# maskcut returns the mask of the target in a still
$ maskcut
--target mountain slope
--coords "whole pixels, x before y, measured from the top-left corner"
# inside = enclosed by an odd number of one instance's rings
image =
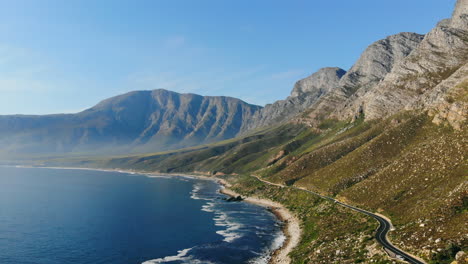
[[[338,86],[340,80],[346,72],[342,69],[336,67],[332,68],[322,68],[308,77],[298,81],[295,85],[289,97],[284,100],[280,100],[266,106],[261,110],[255,113],[252,119],[248,123],[246,127],[246,131],[253,129],[287,121],[315,104],[319,99],[329,93]]]
[[[238,175],[258,175],[267,180],[308,189],[335,197],[340,200],[391,217],[397,231],[391,232],[391,238],[398,246],[427,260],[443,258],[444,254],[449,254],[448,261],[455,256],[443,250],[451,247],[468,250],[465,232],[468,220],[467,205],[468,188],[466,179],[468,142],[465,136],[468,132],[466,125],[460,130],[434,124],[427,112],[405,112],[386,119],[368,122],[361,118],[351,123],[334,121],[330,122],[327,129],[321,133],[302,125],[287,124],[260,131],[253,134],[208,146],[162,153],[110,158],[81,158],[73,160],[50,160],[42,163],[51,166],[61,165],[121,169],[132,169],[164,173],[202,173],[208,175],[219,175],[230,174],[233,182],[237,182],[247,190],[253,188],[251,181]],[[363,231],[366,235],[359,233],[359,229],[350,231],[353,235],[332,232],[345,227],[349,220],[343,218],[333,220],[337,226],[327,226],[328,230],[313,230],[316,238],[310,241],[307,234],[298,250],[301,254],[295,260],[308,259],[315,260],[319,258],[327,260],[319,263],[353,263],[351,258],[333,255],[337,249],[347,248],[351,238],[355,239],[372,233],[375,227]],[[319,225],[327,216],[307,220],[309,215],[305,215],[304,225]],[[376,241],[358,240],[355,245],[367,245]],[[291,209],[300,208],[301,202],[290,203]],[[274,191],[264,186],[261,191],[269,195]],[[278,193],[276,199],[281,202],[284,194]],[[310,213],[322,210],[323,205]],[[319,205],[318,201],[313,206]]]
[[[325,194],[369,210],[383,214],[392,219],[396,230],[389,235],[396,245],[425,259],[430,263],[447,264],[453,262],[457,253],[468,250],[468,187],[467,183],[468,159],[467,121],[468,89],[468,40],[465,36],[468,19],[468,0],[459,0],[452,19],[443,21],[425,36],[409,33],[397,34],[370,46],[351,70],[327,83],[332,84],[323,96],[318,96],[309,109],[290,122],[279,119],[280,126],[274,126],[245,134],[241,137],[208,146],[164,153],[111,158],[46,161],[48,165],[61,164],[115,168],[126,168],[160,172],[196,172],[211,175],[224,175],[240,191],[249,194],[260,194],[287,204],[303,219],[304,235],[300,245],[292,254],[293,261],[300,263],[387,263],[376,256],[379,250],[368,235],[373,229],[366,219],[348,215],[336,220],[332,215],[338,215],[333,206],[313,199],[301,193],[264,186],[247,175],[257,175],[270,181],[299,187]],[[296,88],[289,99],[320,90],[316,85],[310,85],[311,89]],[[296,107],[278,102],[276,111],[281,115],[283,106],[292,109]],[[324,219],[334,224],[325,226]],[[349,248],[354,242],[358,248]]]
[[[310,76],[297,82],[294,87],[289,97],[284,100],[277,101],[272,104],[266,106],[255,114],[246,127],[249,130],[278,123],[287,122],[294,118],[299,119],[301,122],[317,124],[324,118],[330,118],[335,111],[348,105],[380,83],[391,70],[397,64],[412,52],[420,43],[424,36],[419,34],[404,32],[379,40],[367,47],[356,63],[350,68],[348,72],[342,69],[334,67],[322,68]],[[309,113],[304,120],[300,118],[303,112]]]
[[[0,145],[4,152],[17,153],[58,153],[96,151],[155,151],[183,147],[212,142],[234,137],[243,129],[247,120],[251,118],[261,107],[248,104],[238,99],[227,97],[207,97],[191,94],[180,94],[164,90],[137,91],[110,98],[89,109],[76,114],[51,115],[43,116],[0,116]]]
[[[349,118],[362,111],[368,120],[391,115],[403,109],[433,108],[435,101],[442,102],[449,89],[454,88],[468,79],[466,72],[466,65],[468,61],[468,16],[467,12],[468,0],[459,0],[451,19],[440,21],[437,26],[427,34],[418,46],[406,57],[396,64],[388,75],[373,89],[353,99],[353,101],[334,112],[334,116],[342,118]],[[442,83],[451,77],[451,84],[447,86]],[[466,114],[466,105],[464,110]]]
[[[461,251],[468,252],[468,174],[468,120],[468,41],[466,37],[468,21],[468,0],[458,0],[452,19],[441,22],[426,36],[410,33],[402,33],[388,37],[369,46],[355,65],[346,73],[336,68],[324,69],[317,74],[298,82],[290,97],[251,115],[258,123],[274,125],[245,133],[239,137],[209,145],[175,151],[118,157],[86,158],[47,160],[39,163],[52,166],[60,165],[111,168],[137,169],[152,172],[186,172],[220,176],[231,182],[236,190],[247,195],[261,195],[285,204],[300,217],[304,234],[300,244],[291,255],[294,263],[390,263],[371,235],[375,229],[369,219],[337,208],[331,203],[296,190],[267,186],[249,175],[256,175],[269,181],[303,188],[332,196],[339,200],[382,214],[392,219],[396,229],[389,236],[396,245],[423,258],[432,264],[450,264],[458,257],[459,264],[467,260]],[[243,123],[243,128],[253,128],[250,123]],[[55,117],[49,117],[52,124]]]
[[[353,118],[360,114],[360,108],[354,108],[352,112],[348,115],[341,114],[340,109],[349,108],[359,98],[376,87],[392,70],[398,64],[415,49],[418,47],[424,36],[419,34],[405,32],[390,36],[386,38],[373,43],[366,49],[357,61],[340,81],[338,89],[333,90],[333,92],[324,97],[309,109],[306,112],[302,117],[304,117],[303,121],[310,124],[315,125],[319,124],[323,119],[330,118],[342,119]]]

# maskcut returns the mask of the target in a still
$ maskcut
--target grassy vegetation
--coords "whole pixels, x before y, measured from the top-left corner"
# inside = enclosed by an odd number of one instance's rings
[[[390,263],[382,251],[369,252],[369,248],[379,248],[372,236],[377,226],[376,222],[364,215],[346,209],[333,203],[306,192],[289,188],[283,188],[267,185],[253,177],[245,175],[226,175],[222,177],[233,185],[231,188],[240,193],[247,196],[254,196],[274,200],[284,205],[298,216],[302,222],[302,229],[303,233],[300,245],[294,249],[291,255],[293,263],[369,263]]]
[[[271,181],[294,185],[337,197],[341,200],[369,210],[381,212],[391,218],[397,230],[391,233],[391,239],[399,246],[434,263],[448,263],[453,257],[453,248],[468,251],[466,233],[468,220],[467,207],[468,194],[467,129],[455,130],[449,126],[435,125],[426,113],[404,112],[383,120],[364,122],[363,117],[351,122],[332,120],[323,120],[319,128],[310,128],[300,125],[288,124],[259,131],[243,137],[200,147],[170,152],[105,159],[82,159],[49,161],[48,165],[61,164],[92,167],[122,168],[162,172],[195,172],[207,174],[231,174],[225,178],[233,183],[237,192],[264,197],[283,203],[298,215],[303,222],[304,235],[301,243],[292,256],[296,263],[368,263],[372,258],[377,263],[385,263],[385,258],[375,252],[381,252],[371,238],[376,224],[365,217],[320,200],[302,191],[286,190],[264,185],[254,178],[240,175],[258,175]],[[451,247],[450,252],[444,250]]]
[[[138,170],[145,170],[162,172],[166,173],[177,172],[189,172],[200,171],[213,174],[213,172],[234,173],[239,173],[245,171],[249,171],[266,166],[268,155],[275,148],[289,142],[304,131],[305,127],[301,125],[286,125],[282,126],[269,128],[243,137],[220,142],[215,144],[168,152],[129,156],[106,158],[76,158],[50,159],[42,162],[47,165],[56,165],[83,166],[113,168],[130,168]]]

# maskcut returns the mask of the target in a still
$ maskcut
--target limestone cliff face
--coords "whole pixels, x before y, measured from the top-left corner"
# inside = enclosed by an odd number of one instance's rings
[[[333,88],[337,86],[341,78],[346,72],[346,71],[337,67],[332,68],[323,68],[314,73],[308,77],[298,81],[295,85],[291,93],[291,97],[298,97],[300,96],[305,97],[307,93],[315,93],[320,92],[321,94],[325,94],[329,92]]]
[[[296,116],[295,121],[315,126],[323,119],[334,119],[347,120],[363,115],[368,120],[381,118],[403,110],[425,109],[434,115],[434,122],[439,123],[445,120],[457,129],[466,121],[466,97],[468,50],[468,0],[458,0],[452,18],[443,20],[425,36],[413,33],[400,33],[374,43],[367,48],[355,64],[340,80],[337,86],[310,106],[301,116]]]
[[[458,0],[452,19],[441,21],[434,29],[430,31],[413,51],[393,68],[383,81],[363,95],[353,101],[337,114],[345,118],[354,115],[359,111],[363,111],[367,119],[374,119],[390,115],[404,109],[414,109],[428,107],[435,101],[439,101],[450,88],[446,85],[439,86],[443,81],[448,79],[465,65],[468,60],[468,27],[467,0]],[[460,82],[465,78],[459,74],[455,79]]]
[[[351,68],[340,80],[337,87],[321,99],[308,110],[305,118],[300,118],[300,122],[307,122],[313,125],[323,119],[330,118],[344,119],[349,117],[344,115],[340,112],[347,108],[382,81],[393,68],[398,63],[411,53],[419,44],[423,40],[423,35],[412,33],[399,33],[378,41],[370,45],[363,53],[357,62]]]
[[[245,127],[245,132],[256,128],[289,121],[293,117],[297,115],[313,105],[321,98],[337,87],[340,80],[346,72],[342,69],[336,67],[334,68],[323,68],[308,77],[298,81],[295,85],[289,97],[284,100],[277,101],[272,104],[267,105],[261,110],[255,113],[252,118]]]
[[[423,35],[412,33],[400,33],[378,41],[370,45],[363,53],[359,59],[351,68],[348,72],[338,68],[323,68],[310,76],[297,82],[294,87],[290,95],[287,99],[278,101],[270,105],[265,106],[265,108],[255,114],[253,118],[246,127],[248,130],[273,124],[289,121],[293,118],[297,119],[310,120],[320,119],[329,117],[338,118],[339,110],[344,108],[378,84],[391,71],[395,64],[407,56],[423,40]],[[308,117],[304,118],[297,115],[305,111]]]
[[[458,0],[455,7],[450,23],[452,28],[458,28],[464,30],[466,30],[466,26],[468,21],[468,0]]]
[[[419,45],[424,36],[419,34],[404,32],[387,37],[372,44],[364,51],[359,59],[342,79],[339,84],[345,94],[350,95],[357,91],[369,88],[384,79],[387,74],[391,71],[395,64],[410,54],[413,49]]]
[[[465,64],[447,79],[443,81],[430,92],[424,95],[418,102],[416,106],[423,107],[429,110],[429,115],[433,117],[433,123],[438,124],[442,124],[447,123],[457,130],[461,130],[463,126],[467,124],[468,110],[468,64]]]

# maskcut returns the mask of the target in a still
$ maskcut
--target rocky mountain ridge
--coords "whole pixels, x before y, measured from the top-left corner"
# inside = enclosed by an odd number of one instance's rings
[[[452,18],[439,22],[435,28],[428,33],[417,47],[410,54],[394,67],[384,80],[373,89],[355,101],[349,106],[337,112],[341,116],[348,117],[361,108],[368,119],[382,118],[402,110],[421,109],[429,109],[433,107],[435,102],[440,102],[448,91],[467,79],[467,75],[462,74],[464,65],[468,63],[468,15],[467,8],[468,2],[464,0],[459,0]],[[450,87],[442,83],[451,78]]]
[[[458,0],[453,17],[442,21],[427,35],[405,32],[389,36],[368,46],[357,61],[348,71],[335,67],[323,68],[310,76],[297,82],[288,98],[267,105],[263,108],[246,104],[237,99],[224,97],[202,97],[194,95],[181,95],[161,90],[150,92],[134,92],[106,100],[94,107],[76,115],[53,115],[41,117],[25,116],[0,116],[0,134],[4,138],[0,143],[4,150],[16,152],[42,152],[48,146],[56,152],[86,151],[94,147],[125,147],[123,151],[157,151],[198,145],[235,137],[268,126],[291,122],[317,127],[327,120],[352,120],[362,116],[367,120],[382,118],[402,110],[421,109],[429,110],[436,123],[447,122],[457,128],[466,120],[467,107],[466,99],[459,99],[466,86],[466,63],[468,59],[467,0]]]
[[[256,114],[247,127],[251,129],[276,123],[287,122],[293,117],[301,122],[318,124],[322,120],[326,118],[340,118],[340,117],[332,115],[336,110],[345,107],[374,87],[381,82],[397,63],[410,54],[412,50],[416,48],[425,36],[414,33],[403,32],[375,42],[366,48],[358,60],[347,72],[339,68],[323,68],[310,76],[296,83],[289,97],[285,100],[281,100],[267,106]],[[306,117],[301,113],[307,113]]]
[[[462,96],[465,91],[467,82],[466,65],[468,61],[468,0],[458,0],[452,18],[442,20],[427,35],[405,32],[393,35],[373,43],[363,52],[357,62],[346,72],[338,68],[324,68],[304,79],[297,82],[288,98],[268,105],[256,114],[246,128],[251,129],[271,124],[289,122],[302,123],[317,128],[325,120],[333,119],[342,120],[352,120],[362,116],[367,120],[383,118],[403,110],[428,110],[438,124],[444,120],[457,129],[465,122],[468,111],[467,99]],[[331,69],[335,69],[335,78],[330,78]],[[304,83],[315,89],[302,89]]]
[[[290,96],[284,100],[280,100],[266,106],[261,110],[255,113],[252,119],[250,119],[244,132],[247,132],[253,129],[287,121],[293,117],[307,109],[314,104],[321,98],[337,87],[340,80],[347,72],[342,69],[337,67],[323,68],[314,73],[310,76],[296,82]]]
[[[181,94],[160,89],[151,91],[136,91],[110,98],[103,101],[91,108],[76,114],[66,114],[39,116],[25,116],[21,115],[7,116],[0,116],[0,144],[3,152],[16,153],[59,153],[97,151],[112,151],[113,153],[139,151],[137,152],[164,150],[208,143],[234,137],[243,129],[247,120],[262,107],[248,104],[238,99],[227,97],[202,96],[193,94]]]
[[[157,153],[136,154],[114,157],[54,158],[31,163],[49,166],[90,167],[166,173],[196,173],[208,176],[215,175],[229,181],[232,188],[247,196],[266,197],[288,206],[301,219],[303,230],[300,243],[290,254],[293,263],[392,263],[383,249],[374,239],[377,223],[368,218],[353,214],[331,202],[300,190],[304,189],[333,197],[340,201],[381,214],[391,219],[395,230],[389,233],[389,238],[396,246],[421,258],[428,263],[446,264],[467,263],[468,184],[467,180],[468,162],[468,127],[466,122],[468,95],[467,39],[466,34],[468,0],[458,0],[453,18],[442,21],[425,36],[413,33],[400,33],[376,42],[369,46],[355,65],[347,73],[338,68],[326,68],[311,76],[298,82],[288,98],[261,109],[253,109],[239,129],[241,136],[209,145]],[[294,186],[299,189],[283,188],[263,184],[259,179],[283,185]],[[120,109],[119,104],[108,107],[106,102],[101,109]],[[265,128],[260,124],[276,124]]]

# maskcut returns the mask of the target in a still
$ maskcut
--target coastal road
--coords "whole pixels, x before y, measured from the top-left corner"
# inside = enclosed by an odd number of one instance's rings
[[[280,184],[267,181],[255,175],[252,175],[260,181],[267,184],[276,186],[284,188],[291,188],[304,191],[315,195],[320,197],[331,201],[342,206],[350,209],[367,215],[372,217],[377,220],[380,224],[376,232],[375,239],[382,245],[386,251],[391,252],[394,258],[413,264],[427,264],[422,261],[417,259],[411,255],[394,246],[387,238],[387,234],[392,228],[390,221],[381,216],[359,208],[343,203],[333,198],[326,196],[320,194],[306,189],[293,186],[287,186]]]

